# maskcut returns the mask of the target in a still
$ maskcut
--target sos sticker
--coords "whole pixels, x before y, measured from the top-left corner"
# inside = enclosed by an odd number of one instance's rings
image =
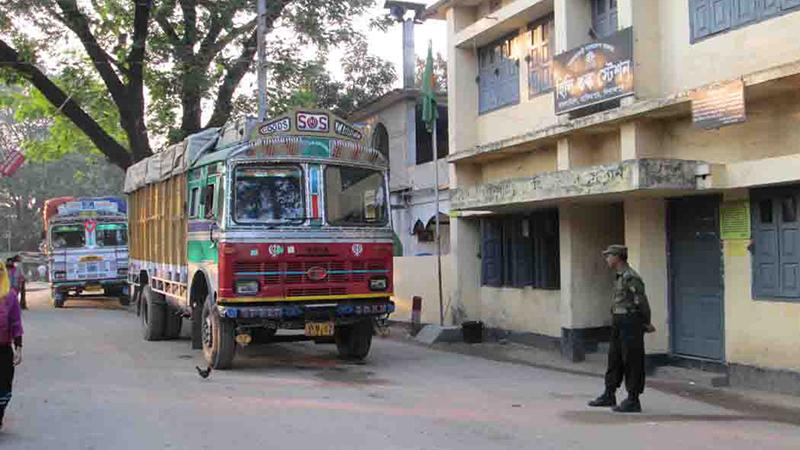
[[[329,132],[329,118],[327,114],[318,114],[312,113],[298,112],[296,117],[297,129],[301,131],[321,132],[325,133]]]

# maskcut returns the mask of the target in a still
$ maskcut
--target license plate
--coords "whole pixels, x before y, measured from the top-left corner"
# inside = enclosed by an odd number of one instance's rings
[[[305,324],[305,335],[311,337],[328,336],[332,336],[334,333],[334,322],[311,322]]]

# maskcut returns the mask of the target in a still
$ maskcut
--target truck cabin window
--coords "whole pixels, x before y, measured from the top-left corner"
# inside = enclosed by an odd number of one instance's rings
[[[96,239],[98,247],[105,247],[122,246],[127,245],[127,226],[124,224],[97,224]]]
[[[256,167],[250,166],[237,168],[235,174],[234,220],[241,224],[264,223],[290,223],[300,221],[305,217],[302,186],[303,180],[301,171],[299,167]]]
[[[388,214],[386,194],[383,175],[381,171],[355,167],[328,166],[325,170],[325,199],[327,220],[331,225],[348,226],[366,225],[371,226],[381,226],[388,223]]]
[[[86,240],[85,231],[83,226],[76,225],[74,226],[57,226],[53,228],[51,241],[53,248],[57,249],[72,248],[81,248],[85,246]]]

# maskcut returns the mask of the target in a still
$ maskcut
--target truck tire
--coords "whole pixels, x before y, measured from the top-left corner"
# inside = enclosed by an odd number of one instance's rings
[[[204,304],[202,314],[202,329],[203,351],[205,359],[208,365],[214,369],[221,370],[230,369],[235,355],[236,346],[235,337],[235,326],[234,322],[220,317],[218,311],[209,298]]]
[[[348,325],[336,327],[334,336],[340,358],[351,360],[363,360],[368,355],[371,345],[373,330],[372,319],[367,319]]]
[[[164,338],[166,316],[164,299],[157,293],[148,285],[143,288],[143,297],[141,307],[142,326],[143,338],[147,341],[156,341]]]
[[[166,308],[164,339],[179,339],[183,320],[182,316],[178,310],[167,303]]]
[[[63,308],[66,300],[66,294],[53,291],[51,295],[53,300],[53,304],[55,308]]]

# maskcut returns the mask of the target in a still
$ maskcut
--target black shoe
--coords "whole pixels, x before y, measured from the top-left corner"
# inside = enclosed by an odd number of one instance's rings
[[[595,407],[613,407],[617,404],[616,402],[615,393],[606,392],[601,395],[588,403],[588,406]]]
[[[619,406],[611,408],[614,412],[623,413],[638,413],[642,411],[641,404],[638,398],[627,397]]]

